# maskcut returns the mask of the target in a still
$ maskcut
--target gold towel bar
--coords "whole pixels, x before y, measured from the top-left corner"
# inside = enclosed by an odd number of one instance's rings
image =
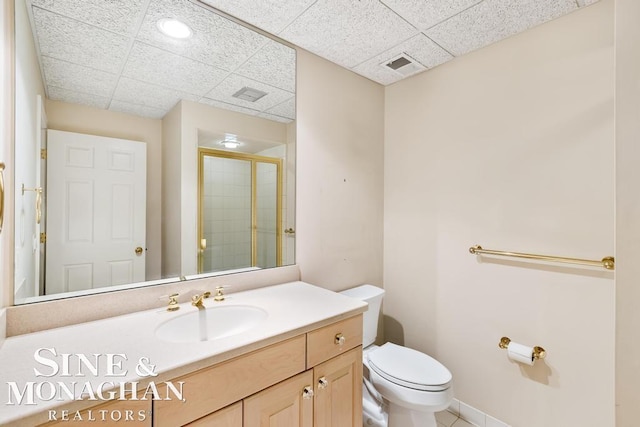
[[[615,270],[615,261],[614,257],[604,257],[601,261],[593,260],[589,260],[574,258],[563,257],[531,254],[514,252],[499,251],[487,249],[483,249],[479,244],[468,249],[471,254],[485,254],[492,255],[513,257],[530,259],[566,263],[602,267],[608,270]]]

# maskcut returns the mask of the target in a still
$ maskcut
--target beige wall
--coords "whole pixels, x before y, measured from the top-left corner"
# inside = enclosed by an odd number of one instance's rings
[[[146,264],[146,276],[147,280],[159,279],[161,274],[161,245],[162,241],[161,222],[161,199],[162,125],[160,120],[144,118],[123,113],[108,111],[86,106],[55,101],[46,100],[46,108],[48,123],[48,128],[58,130],[139,141],[147,143],[147,203],[146,208],[147,218],[146,235],[147,243]]]
[[[612,426],[614,421],[614,332],[615,310],[613,273],[587,268],[525,262],[469,255],[468,248],[476,243],[494,249],[598,259],[614,253],[613,0],[604,1],[386,88],[385,137],[385,200],[384,283],[387,293],[384,306],[387,338],[432,354],[453,372],[456,398],[516,427]],[[497,345],[503,335],[521,343],[546,347],[549,357],[532,368],[509,362]]]
[[[640,28],[637,19],[640,14],[640,3],[636,0],[616,0],[616,7],[616,198],[616,404],[616,426],[621,427],[633,427],[638,425],[640,394],[640,341],[637,334],[640,329],[640,288],[637,281],[640,274],[640,207],[640,196],[638,192],[638,183],[640,183],[640,145],[638,141],[640,134],[640,58],[638,50],[640,42]]]
[[[297,63],[297,123],[296,262],[300,267],[302,280],[334,290],[340,290],[363,283],[382,285],[382,251],[384,91],[383,87],[302,50],[298,50]]]
[[[182,102],[174,106],[172,110],[163,117],[162,122],[162,206],[161,215],[163,219],[162,224],[162,277],[175,277],[181,275],[181,245],[175,243],[180,242],[181,226],[175,226],[181,224],[181,187],[181,130]]]

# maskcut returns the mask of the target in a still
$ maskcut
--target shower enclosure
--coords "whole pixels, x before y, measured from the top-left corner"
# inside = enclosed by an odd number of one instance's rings
[[[198,222],[199,250],[198,265],[199,273],[204,273],[253,267],[264,268],[282,266],[282,160],[279,158],[204,148],[199,148],[199,193]]]

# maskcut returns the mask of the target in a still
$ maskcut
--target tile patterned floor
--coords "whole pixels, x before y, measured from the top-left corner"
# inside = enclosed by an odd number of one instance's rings
[[[436,418],[438,427],[475,427],[475,426],[460,418],[451,412],[445,411],[440,412],[436,413]]]

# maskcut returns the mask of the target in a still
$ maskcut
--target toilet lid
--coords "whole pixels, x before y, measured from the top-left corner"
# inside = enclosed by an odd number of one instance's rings
[[[384,378],[398,385],[414,389],[428,391],[439,391],[447,389],[452,379],[452,375],[446,367],[431,357],[418,351],[390,343],[386,343],[378,349],[368,354],[369,364],[374,371]]]

